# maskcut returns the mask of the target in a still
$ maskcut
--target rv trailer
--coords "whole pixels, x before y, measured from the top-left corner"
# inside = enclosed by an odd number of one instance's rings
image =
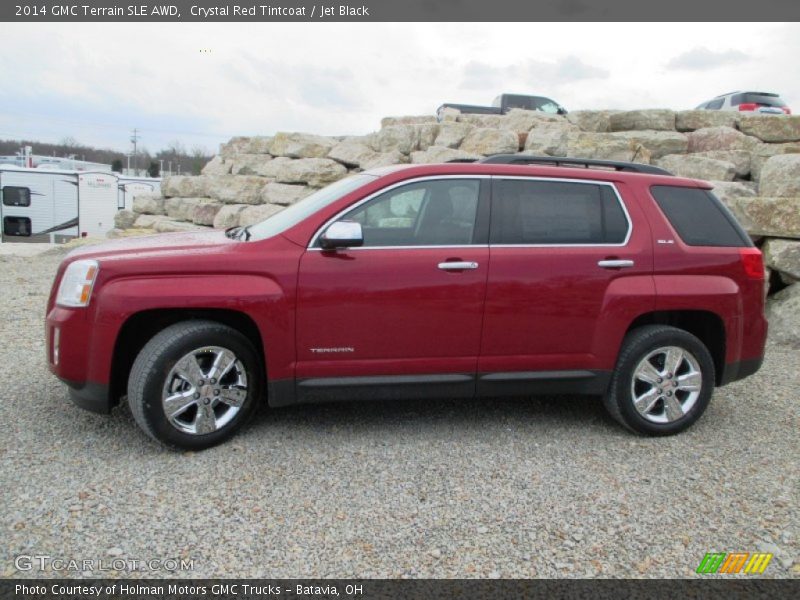
[[[132,210],[132,203],[133,199],[136,195],[146,193],[159,194],[160,190],[161,178],[149,178],[125,176],[118,176],[118,203],[117,205],[119,209]]]
[[[103,236],[114,227],[114,217],[118,209],[118,178],[116,174],[98,171],[78,171],[39,168],[31,169],[0,164],[0,215],[2,222],[2,242],[31,242],[62,243],[76,237]]]

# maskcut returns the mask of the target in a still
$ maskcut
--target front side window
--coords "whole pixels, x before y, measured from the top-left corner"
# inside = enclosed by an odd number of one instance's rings
[[[353,221],[361,223],[365,247],[468,245],[473,243],[480,186],[480,179],[447,179],[415,182],[387,191],[345,214],[340,220]]]
[[[30,189],[26,187],[9,186],[5,186],[2,188],[3,198],[3,205],[8,206],[29,207],[31,194]]]
[[[497,179],[494,184],[491,235],[491,243],[503,245],[550,245],[619,244],[625,242],[630,226],[620,202],[611,186],[603,184],[515,179]]]

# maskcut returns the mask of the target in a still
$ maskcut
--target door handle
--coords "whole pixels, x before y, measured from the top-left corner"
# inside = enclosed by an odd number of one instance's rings
[[[453,261],[449,262],[442,262],[438,264],[438,268],[442,270],[460,270],[477,269],[479,265],[477,262],[467,261]]]
[[[597,263],[599,267],[606,268],[624,268],[633,267],[635,263],[633,260],[619,259],[609,259],[605,260],[601,260]]]

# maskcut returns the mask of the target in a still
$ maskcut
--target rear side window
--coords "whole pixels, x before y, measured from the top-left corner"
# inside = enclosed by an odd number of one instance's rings
[[[26,207],[30,206],[30,189],[26,187],[9,186],[5,186],[2,188],[3,198],[3,205],[8,206],[15,206]]]
[[[672,186],[652,186],[651,192],[656,202],[684,243],[691,246],[752,247],[751,240],[731,214],[711,192],[703,189]]]
[[[491,239],[493,244],[524,245],[545,245],[620,244],[624,242],[629,229],[629,223],[614,191],[609,185],[552,181],[501,179],[495,179],[493,190],[492,228]]]
[[[713,100],[708,102],[705,106],[706,109],[715,110],[722,108],[724,102],[724,98],[720,98],[720,99]]]

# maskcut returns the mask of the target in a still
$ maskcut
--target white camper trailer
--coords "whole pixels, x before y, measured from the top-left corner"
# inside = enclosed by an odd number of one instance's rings
[[[38,242],[61,243],[78,236],[103,236],[114,227],[114,217],[118,209],[118,179],[115,174],[106,172],[72,171],[40,168],[30,169],[0,164],[0,216],[2,220],[2,242]]]
[[[78,236],[78,175],[75,171],[40,169],[30,169],[0,164],[0,194],[2,198],[0,205],[0,215],[2,219],[2,242],[63,242]]]
[[[132,210],[132,201],[134,196],[144,193],[160,194],[160,190],[161,178],[146,178],[123,176],[118,176],[118,209]]]

